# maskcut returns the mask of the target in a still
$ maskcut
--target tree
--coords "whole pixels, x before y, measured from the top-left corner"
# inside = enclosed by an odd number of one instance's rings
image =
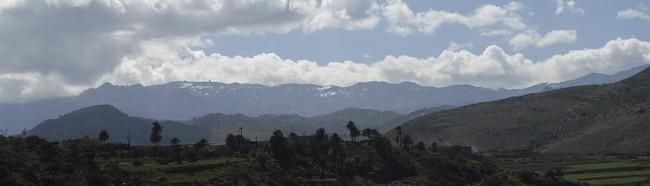
[[[202,139],[198,141],[198,142],[193,145],[195,146],[193,146],[195,150],[200,151],[207,147],[209,145],[208,141],[204,138],[202,138]]]
[[[318,128],[316,132],[313,139],[313,142],[319,145],[327,145],[329,138],[329,137],[326,132],[324,128]]]
[[[290,145],[289,147],[291,151],[291,153],[299,155],[302,155],[307,154],[307,151],[305,142],[296,134],[292,132],[291,131],[288,138]]]
[[[106,144],[107,143],[109,139],[109,135],[107,131],[106,130],[102,130],[99,135],[99,139],[101,142]]]
[[[375,129],[373,129],[367,128],[362,131],[362,135],[365,136],[370,139],[371,138],[376,137],[382,135]]]
[[[272,153],[273,157],[283,162],[285,162],[289,159],[288,148],[288,142],[286,138],[284,136],[281,130],[277,130],[273,132],[273,136],[270,138],[271,148]]]
[[[431,148],[429,149],[433,152],[437,152],[438,148],[438,146],[436,142],[432,142],[432,143],[429,148]]]
[[[174,137],[170,140],[170,144],[172,145],[174,152],[176,161],[180,164],[182,163],[182,159],[181,155],[182,149],[180,144],[181,140],[176,137]]]
[[[360,133],[359,129],[358,129],[353,121],[349,121],[346,127],[347,127],[350,133],[351,138],[352,142],[355,142],[356,137],[360,135]]]
[[[414,142],[410,135],[405,135],[402,140],[403,147],[405,148],[409,148]]]
[[[235,136],[231,133],[230,132],[227,136],[225,142],[226,140],[226,146],[228,146],[232,151],[236,150],[237,145],[236,142]]]
[[[154,156],[157,152],[157,148],[159,144],[162,139],[162,134],[161,136],[162,131],[162,127],[158,121],[156,121],[152,123],[152,126],[150,136],[150,141],[154,146],[152,149]]]
[[[337,133],[333,133],[330,137],[330,139],[331,149],[329,153],[330,157],[333,161],[329,163],[338,169],[340,169],[346,165],[344,165],[345,157],[345,153],[343,145],[343,141],[339,136]]]
[[[402,130],[401,126],[397,126],[395,129],[397,133],[396,140],[397,146],[400,147],[401,147],[402,143],[401,145],[402,134]]]
[[[415,146],[415,148],[421,151],[425,151],[426,149],[426,145],[421,141],[419,141]]]
[[[232,152],[233,151],[238,151],[241,153],[242,153],[248,150],[247,146],[241,146],[247,144],[251,141],[247,139],[240,135],[234,135],[231,133],[227,135],[226,140],[226,146],[230,148]]]
[[[342,142],[342,140],[337,133],[333,133],[330,137],[330,143],[333,145],[340,145]]]
[[[326,154],[329,150],[329,137],[328,135],[323,128],[319,128],[316,132],[311,142],[311,152],[313,157],[318,161],[320,161],[324,159],[323,157],[327,155]]]
[[[162,138],[162,127],[158,121],[156,121],[152,123],[151,133],[150,134],[150,142],[156,146],[159,144]]]
[[[176,146],[180,144],[180,140],[176,137],[173,137],[170,142],[172,146]]]

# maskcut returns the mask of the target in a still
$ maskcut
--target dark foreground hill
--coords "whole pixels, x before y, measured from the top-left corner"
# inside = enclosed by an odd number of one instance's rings
[[[69,139],[80,138],[84,136],[95,137],[103,130],[108,131],[112,139],[111,142],[115,142],[128,143],[128,136],[131,136],[131,140],[132,144],[149,144],[149,136],[154,120],[132,117],[118,110],[110,105],[99,105],[85,108],[63,115],[56,119],[52,119],[44,121],[28,132],[28,135],[36,135],[45,139],[55,141]],[[169,142],[172,137],[177,137],[182,141],[197,141],[198,139],[208,137],[209,133],[201,128],[174,121],[162,121],[160,123],[164,130],[162,134],[163,136],[162,143]]]
[[[411,121],[402,125],[403,131],[418,140],[429,142],[449,143],[475,146],[480,150],[519,150],[524,149],[548,152],[576,152],[580,153],[599,152],[621,152],[625,153],[650,152],[650,103],[650,69],[646,69],[640,73],[622,81],[613,84],[581,86],[510,98],[492,102],[476,104],[446,111],[429,114]]]

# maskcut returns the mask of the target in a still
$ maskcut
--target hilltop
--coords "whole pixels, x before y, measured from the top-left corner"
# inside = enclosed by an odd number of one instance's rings
[[[61,116],[56,119],[51,119],[44,121],[31,130],[26,133],[29,135],[35,135],[53,141],[68,139],[80,138],[84,136],[95,137],[103,130],[108,131],[111,136],[112,142],[128,143],[127,137],[131,135],[131,140],[132,144],[149,144],[149,134],[154,120],[135,117],[131,117],[110,105],[97,105],[78,110]],[[162,142],[166,143],[173,137],[177,137],[183,141],[196,141],[201,138],[207,137],[209,133],[199,127],[193,126],[178,122],[170,121],[159,122],[164,129]]]
[[[579,153],[602,152],[620,152],[625,153],[650,152],[650,118],[650,68],[631,77],[613,84],[580,86],[509,98],[497,101],[475,104],[445,111],[425,115],[402,125],[403,131],[416,139],[431,143],[432,142],[470,145],[484,151],[503,150],[533,150],[545,152],[574,152]]]

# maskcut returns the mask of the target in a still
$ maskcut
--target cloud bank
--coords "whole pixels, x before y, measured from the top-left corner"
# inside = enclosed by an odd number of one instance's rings
[[[577,41],[577,32],[574,30],[553,30],[543,35],[543,36],[536,32],[527,32],[518,34],[509,40],[509,44],[517,50],[525,48],[529,46],[534,46],[538,48],[542,48],[558,44],[563,44],[561,43],[568,44]]]
[[[402,35],[407,35],[416,31],[424,33],[433,33],[439,27],[445,24],[460,24],[472,29],[486,29],[490,30],[496,28],[500,28],[510,30],[523,30],[527,28],[518,12],[523,8],[523,3],[512,2],[502,6],[490,5],[484,5],[475,9],[471,14],[465,15],[455,12],[451,12],[440,10],[429,10],[422,12],[413,12],[408,5],[401,0],[388,0],[383,13],[390,25],[387,31]]]
[[[143,55],[129,57],[112,72],[101,78],[103,80],[121,84],[131,84],[135,83],[154,84],[182,80],[233,82],[273,85],[292,83],[308,83],[324,85],[336,85],[345,86],[367,81],[383,81],[395,83],[410,81],[429,86],[443,86],[459,84],[469,84],[492,88],[517,88],[544,82],[556,82],[576,78],[592,72],[611,73],[650,63],[650,43],[634,39],[618,39],[607,42],[602,48],[576,50],[553,56],[540,62],[528,59],[522,54],[508,54],[501,47],[494,45],[485,48],[481,54],[475,54],[465,50],[445,50],[438,57],[418,58],[406,56],[387,56],[383,60],[368,64],[358,63],[352,61],[332,62],[325,65],[319,65],[314,61],[285,59],[273,53],[265,53],[250,57],[232,56],[224,56],[218,53],[208,54],[200,50],[193,50],[188,47],[177,47],[154,42],[144,44]]]
[[[86,88],[96,86],[107,81],[119,84],[156,84],[179,80],[235,82],[274,85],[289,83],[306,83],[344,86],[367,81],[403,82],[410,81],[429,86],[444,86],[456,84],[469,84],[493,88],[517,88],[543,82],[552,82],[570,79],[592,72],[610,73],[650,62],[650,48],[647,42],[635,39],[615,39],[600,48],[577,50],[554,56],[544,60],[534,61],[519,53],[508,53],[502,46],[490,45],[477,54],[466,50],[474,46],[470,43],[453,43],[437,56],[422,58],[406,56],[387,56],[381,60],[369,63],[342,61],[320,64],[314,61],[284,58],[274,53],[263,53],[252,56],[230,56],[204,51],[215,43],[207,38],[211,36],[282,34],[293,32],[311,33],[329,29],[350,30],[374,29],[384,21],[388,32],[405,36],[412,34],[433,34],[440,26],[455,24],[477,31],[483,37],[503,37],[512,48],[519,49],[530,47],[540,48],[577,42],[577,31],[572,29],[558,29],[542,32],[525,22],[521,13],[528,8],[518,1],[500,5],[482,5],[467,13],[436,10],[414,11],[402,0],[244,0],[45,0],[41,1],[23,0],[2,0],[0,4],[0,96],[0,102],[20,102],[76,94]],[[619,13],[619,17],[644,17],[641,13]],[[571,11],[572,1],[563,1],[564,11]],[[634,10],[642,11],[642,7]]]
[[[521,2],[513,2],[500,6],[490,4],[481,6],[477,8],[472,12],[464,15],[460,13],[441,10],[429,10],[421,12],[413,12],[408,5],[401,0],[388,0],[383,12],[389,24],[387,31],[404,36],[417,32],[428,34],[434,33],[436,29],[446,24],[458,24],[463,25],[470,29],[478,30],[482,36],[501,36],[510,37],[509,44],[514,48],[518,50],[531,46],[542,48],[560,44],[570,44],[577,40],[577,30],[553,30],[542,35],[532,26],[525,23],[523,17],[519,14],[526,8]],[[575,6],[575,1],[565,1],[557,0],[558,8],[557,12],[561,13],[566,10],[573,12],[585,12]]]
[[[272,33],[285,33],[295,30],[313,32],[324,29],[341,29],[350,30],[374,28],[380,19],[377,13],[379,6],[374,0],[348,1],[344,0],[190,0],[47,0],[1,0],[0,8],[0,102],[42,98],[45,91],[37,88],[45,85],[59,87],[57,90],[47,89],[52,96],[69,94],[69,87],[87,87],[94,84],[105,74],[111,72],[124,61],[125,56],[139,55],[143,53],[141,45],[156,40],[169,40],[169,44],[179,40],[185,40],[216,35],[238,35]]]

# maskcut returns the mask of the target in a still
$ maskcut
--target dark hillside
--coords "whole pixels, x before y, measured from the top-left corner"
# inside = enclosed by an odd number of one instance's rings
[[[45,120],[27,133],[31,135],[36,135],[47,139],[56,141],[66,139],[78,138],[84,136],[95,137],[103,130],[109,131],[110,137],[109,141],[114,142],[127,143],[127,136],[131,135],[132,144],[149,144],[149,136],[153,120],[134,117],[129,116],[110,105],[99,105],[85,108],[63,115],[56,119]],[[169,121],[163,121],[161,124],[163,128],[163,137],[162,142],[166,143],[173,137],[177,137],[183,141],[196,141],[201,138],[208,136],[208,132],[196,126],[187,125],[182,123]]]
[[[650,152],[650,114],[648,110],[650,106],[650,70],[646,69],[638,74],[615,84],[582,86],[562,89],[522,96],[491,102],[476,104],[431,114],[418,118],[403,125],[403,131],[413,136],[418,140],[429,142],[439,142],[474,146],[481,150],[513,150],[526,149],[556,152]]]

